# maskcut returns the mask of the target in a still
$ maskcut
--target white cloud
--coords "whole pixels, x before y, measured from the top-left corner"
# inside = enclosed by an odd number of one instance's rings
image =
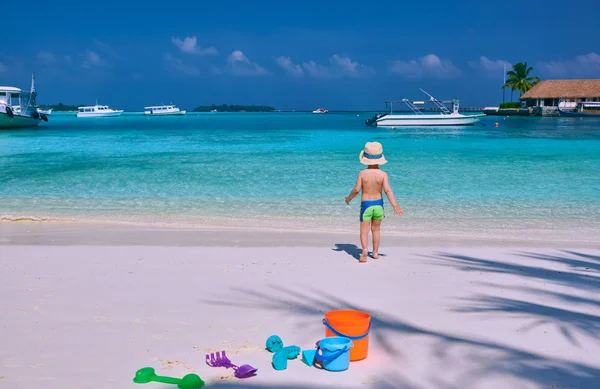
[[[8,71],[8,67],[6,65],[1,62],[0,63],[0,74],[6,73]]]
[[[72,58],[70,56],[66,55],[57,55],[51,52],[42,50],[43,51],[38,52],[37,56],[38,60],[39,60],[47,64],[55,64],[70,63],[72,62]]]
[[[357,77],[372,75],[375,71],[369,67],[352,60],[351,58],[334,54],[329,61],[329,65],[321,65],[312,60],[301,64],[294,64],[290,57],[280,57],[276,58],[276,62],[291,75],[295,77],[300,77],[306,74],[311,77],[320,78]]]
[[[123,57],[116,52],[110,45],[104,42],[97,40],[96,39],[95,43],[101,50],[113,57],[119,59],[123,59]]]
[[[302,63],[302,67],[306,72],[310,76],[316,78],[327,78],[332,76],[330,69],[326,66],[320,65],[312,60],[308,62]]]
[[[505,64],[507,71],[512,68],[512,64],[505,60],[498,59],[496,60],[490,59],[484,56],[481,56],[478,61],[470,61],[469,64],[472,67],[476,69],[483,69],[492,72],[503,71]]]
[[[392,61],[389,65],[388,70],[392,73],[400,75],[409,78],[435,77],[436,78],[451,78],[459,76],[462,72],[449,60],[441,59],[435,54],[429,54],[423,57],[406,61],[402,60],[398,60]]]
[[[534,67],[541,73],[550,76],[560,76],[585,77],[600,78],[600,55],[594,52],[583,55],[581,55],[569,60],[557,60],[546,62],[540,62]]]
[[[197,76],[201,73],[199,69],[195,66],[186,64],[180,59],[173,57],[173,55],[169,53],[164,53],[163,58],[165,64],[169,70],[178,74],[188,75],[193,76]]]
[[[47,51],[41,51],[37,54],[37,58],[42,61],[48,63],[53,63],[57,61],[57,57],[52,53]]]
[[[85,52],[81,54],[83,61],[81,65],[84,68],[89,69],[102,67],[106,67],[110,65],[108,61],[103,58],[97,53],[89,49],[85,51]]]
[[[275,61],[284,69],[291,75],[295,77],[300,77],[304,75],[304,71],[301,66],[293,63],[290,57],[287,57],[281,56],[276,58],[275,57]]]
[[[334,54],[330,60],[331,68],[334,73],[338,72],[344,75],[351,77],[358,77],[374,73],[373,69],[365,65],[360,64],[356,61],[352,61],[349,57],[345,57]]]
[[[268,71],[255,62],[251,62],[240,50],[235,50],[228,56],[227,61],[227,66],[232,74],[240,76],[260,76],[268,74]]]
[[[190,37],[188,36],[182,40],[178,38],[172,37],[171,39],[173,44],[177,46],[180,50],[186,53],[192,54],[203,55],[214,55],[218,54],[218,50],[215,47],[211,46],[207,48],[202,48],[197,45],[197,38],[194,36]]]

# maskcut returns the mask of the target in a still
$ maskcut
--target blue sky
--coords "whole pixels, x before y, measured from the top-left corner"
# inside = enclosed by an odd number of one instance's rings
[[[501,100],[502,66],[526,60],[541,78],[600,78],[600,26],[597,0],[583,0],[567,5],[564,0],[494,2],[490,1],[375,1],[365,2],[328,0],[295,2],[273,1],[189,1],[165,2],[104,0],[100,2],[63,1],[52,4],[35,0],[24,9],[12,1],[2,7],[5,38],[0,45],[0,85],[28,87],[30,71],[35,71],[39,103],[91,104],[97,99],[116,108],[141,111],[142,106],[173,102],[188,109],[204,104],[266,104],[281,109],[312,109],[323,106],[332,109],[382,109],[384,99],[422,99],[421,87],[439,98],[460,97],[462,105],[496,105]]]

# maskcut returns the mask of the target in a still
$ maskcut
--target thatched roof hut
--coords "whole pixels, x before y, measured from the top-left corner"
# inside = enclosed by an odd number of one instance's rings
[[[600,99],[600,79],[592,79],[588,80],[550,80],[542,81],[520,97],[520,100],[535,99],[584,99],[596,98]]]

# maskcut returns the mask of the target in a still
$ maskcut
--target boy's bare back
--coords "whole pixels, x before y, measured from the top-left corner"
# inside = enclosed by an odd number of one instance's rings
[[[398,215],[404,214],[397,204],[393,193],[389,183],[389,179],[387,173],[379,169],[377,165],[374,166],[370,166],[366,169],[361,171],[358,175],[356,184],[350,194],[346,199],[346,203],[348,203],[357,195],[362,192],[361,201],[377,200],[382,199],[382,191],[385,193],[394,209],[394,213]]]
[[[385,186],[388,182],[388,175],[383,171],[379,169],[365,169],[359,173],[359,179],[361,182],[362,195],[361,200],[376,200],[382,198],[382,192],[385,188]]]

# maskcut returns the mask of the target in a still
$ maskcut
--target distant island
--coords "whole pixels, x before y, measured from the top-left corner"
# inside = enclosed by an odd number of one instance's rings
[[[275,112],[276,110],[275,108],[268,106],[260,106],[252,105],[248,106],[244,105],[231,105],[224,104],[220,105],[200,106],[193,109],[194,112],[212,112],[210,111],[219,112]]]
[[[59,104],[51,105],[44,105],[42,104],[38,106],[40,109],[47,110],[51,109],[56,112],[67,112],[78,111],[78,107],[81,106],[85,106],[85,104],[77,105],[66,105],[62,103],[57,103]]]

